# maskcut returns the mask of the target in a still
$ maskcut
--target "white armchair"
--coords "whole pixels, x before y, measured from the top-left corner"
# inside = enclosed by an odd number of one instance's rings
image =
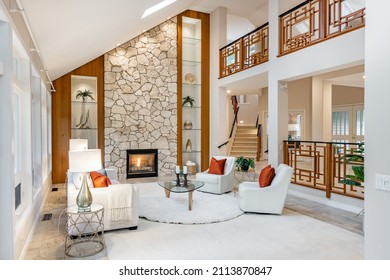
[[[221,194],[232,191],[235,183],[234,169],[235,161],[235,157],[218,156],[213,157],[218,160],[225,158],[227,159],[225,164],[224,171],[224,175],[208,174],[208,170],[196,174],[196,180],[204,182],[204,186],[197,190],[204,192],[212,193],[217,194]]]
[[[120,188],[125,192],[127,188],[132,188],[131,197],[131,219],[122,222],[112,222],[110,215],[110,207],[112,208],[110,201],[110,186],[106,187],[94,188],[90,188],[92,195],[93,199],[93,203],[98,203],[104,205],[104,231],[124,228],[135,229],[137,228],[139,220],[138,207],[139,209],[139,191],[137,187],[130,184],[119,184],[116,171],[112,169],[106,169],[107,175],[113,186],[115,183],[115,189]],[[68,206],[76,204],[76,198],[78,194],[79,190],[76,186],[79,181],[80,173],[73,173],[68,170],[67,179],[67,204]],[[89,178],[88,185],[93,184]],[[111,191],[113,188],[111,186]]]
[[[270,186],[261,188],[258,182],[244,182],[239,185],[240,208],[245,212],[267,213],[274,214],[282,214],[289,186],[292,178],[293,170],[290,166],[284,164],[280,164],[275,172],[276,174]]]

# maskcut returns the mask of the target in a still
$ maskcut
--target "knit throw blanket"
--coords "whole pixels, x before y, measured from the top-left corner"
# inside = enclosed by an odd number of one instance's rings
[[[115,184],[109,186],[109,219],[110,223],[117,223],[128,222],[132,220],[132,215],[131,211],[132,203],[132,189],[131,185],[127,184]]]

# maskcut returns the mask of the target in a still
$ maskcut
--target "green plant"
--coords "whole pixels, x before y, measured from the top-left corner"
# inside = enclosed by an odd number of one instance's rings
[[[238,156],[235,162],[236,164],[237,170],[240,170],[245,171],[249,169],[249,167],[255,168],[255,162],[253,158],[245,158],[242,156]]]
[[[182,106],[185,106],[185,104],[190,103],[188,104],[192,107],[194,107],[194,105],[195,101],[193,97],[189,96],[187,96],[183,98],[183,101]]]
[[[94,100],[93,96],[91,95],[93,94],[91,90],[85,89],[85,90],[81,91],[83,90],[78,90],[77,92],[76,99],[82,98],[83,102],[85,102],[88,97],[92,99],[90,100]]]
[[[345,178],[340,180],[341,183],[356,186],[361,186],[364,181],[364,165],[352,165],[352,170],[354,174],[352,175],[346,175]],[[354,163],[364,163],[364,143],[359,143],[357,149],[352,149],[347,152],[350,152],[341,158],[347,163],[353,164]]]

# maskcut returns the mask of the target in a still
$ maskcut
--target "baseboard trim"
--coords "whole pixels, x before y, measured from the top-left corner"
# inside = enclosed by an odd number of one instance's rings
[[[318,196],[307,193],[297,190],[289,189],[288,193],[291,195],[302,198],[328,206],[340,209],[351,212],[357,214],[361,213],[364,208],[349,204],[334,200],[335,199],[329,199],[325,197],[318,197]]]

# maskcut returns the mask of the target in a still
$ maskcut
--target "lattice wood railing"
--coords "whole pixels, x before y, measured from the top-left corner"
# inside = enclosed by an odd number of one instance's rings
[[[342,34],[365,26],[365,0],[308,0],[279,16],[279,55],[284,55],[304,48]],[[268,23],[262,26],[224,47],[220,49],[220,78],[222,78],[268,61],[269,39],[269,32]]]
[[[268,61],[268,22],[266,24],[247,34],[239,39],[220,49],[220,76],[221,78],[249,68]]]
[[[315,142],[309,141],[284,141],[284,163],[290,165],[294,171],[292,183],[324,191],[329,199],[332,193],[363,199],[364,199],[364,181],[360,187],[344,183],[341,181],[346,178],[346,175],[353,175],[352,166],[364,166],[364,161],[350,161],[346,160],[358,147],[358,143]]]
[[[284,55],[323,41],[361,27],[365,26],[365,0],[352,1],[348,0],[310,0],[304,2],[279,16],[279,51],[280,55]]]

